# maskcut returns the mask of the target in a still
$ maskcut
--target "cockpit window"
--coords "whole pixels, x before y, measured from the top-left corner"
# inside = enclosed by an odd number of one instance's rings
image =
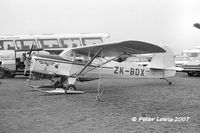
[[[100,38],[82,38],[81,41],[82,39],[83,46],[86,46],[98,44],[104,43],[103,42],[102,38],[98,37]]]
[[[80,42],[79,38],[61,38],[60,41],[62,45],[63,48],[67,48],[80,47],[81,46],[81,42]]]
[[[81,64],[85,64],[89,61],[87,60],[90,60],[90,57],[83,55],[69,49],[70,50],[65,51],[65,53],[61,53],[63,54],[61,56],[66,59],[74,62],[75,63]]]
[[[129,57],[125,60],[128,62],[150,62],[151,61],[151,57]]]
[[[59,44],[57,40],[58,39],[39,39],[38,42],[41,46],[43,48],[60,48]]]
[[[33,45],[33,48],[38,48],[36,44],[35,40],[16,40],[17,49],[22,50],[30,50],[32,45]]]
[[[7,41],[1,40],[0,43],[0,50],[15,50],[14,42],[13,41],[5,40]]]

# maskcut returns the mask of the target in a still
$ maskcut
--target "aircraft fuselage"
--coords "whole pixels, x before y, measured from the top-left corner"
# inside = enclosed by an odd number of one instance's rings
[[[167,74],[169,78],[169,76],[167,73],[171,71],[162,69],[158,70],[150,69],[147,64],[147,66],[145,66],[131,62],[120,62],[112,61],[110,62],[105,64],[99,67],[96,67],[93,63],[86,68],[79,77],[83,77],[88,78],[86,77],[95,78],[99,78],[99,75],[100,77],[105,79],[112,78],[164,78]],[[31,68],[31,72],[41,73],[49,75],[71,76],[75,76],[84,68],[85,64],[75,61],[54,59],[37,57],[33,57]]]

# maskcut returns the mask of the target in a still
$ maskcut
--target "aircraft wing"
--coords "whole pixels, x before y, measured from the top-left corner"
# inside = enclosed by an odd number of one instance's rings
[[[94,56],[97,53],[102,49],[103,49],[103,56],[118,56],[122,54],[139,54],[156,53],[160,53],[167,52],[162,48],[153,44],[148,43],[139,41],[122,41],[124,42],[112,43],[107,43],[96,45],[81,47],[76,48],[72,48],[72,50],[78,53],[83,55],[87,55],[90,54],[90,56]],[[101,55],[100,53],[99,57]]]

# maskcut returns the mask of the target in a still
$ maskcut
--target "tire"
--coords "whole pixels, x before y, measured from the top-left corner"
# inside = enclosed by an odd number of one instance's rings
[[[17,75],[13,74],[12,74],[8,77],[11,78],[13,78]]]
[[[188,76],[193,76],[195,74],[192,72],[188,72]]]
[[[200,76],[200,72],[196,72],[198,71],[194,72],[194,76],[198,76],[196,77]]]
[[[67,90],[74,90],[75,91],[76,90],[76,86],[74,84],[70,84],[65,87],[65,92],[67,95]]]
[[[5,76],[5,72],[1,67],[0,69],[0,79],[3,79]]]

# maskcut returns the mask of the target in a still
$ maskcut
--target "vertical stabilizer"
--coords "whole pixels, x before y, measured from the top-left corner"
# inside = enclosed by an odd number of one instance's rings
[[[175,62],[174,55],[172,51],[169,47],[165,46],[162,48],[165,49],[166,52],[164,53],[159,53],[155,54],[152,58],[152,60],[148,66],[151,69],[163,70],[164,74],[164,77],[174,76],[176,72]]]

